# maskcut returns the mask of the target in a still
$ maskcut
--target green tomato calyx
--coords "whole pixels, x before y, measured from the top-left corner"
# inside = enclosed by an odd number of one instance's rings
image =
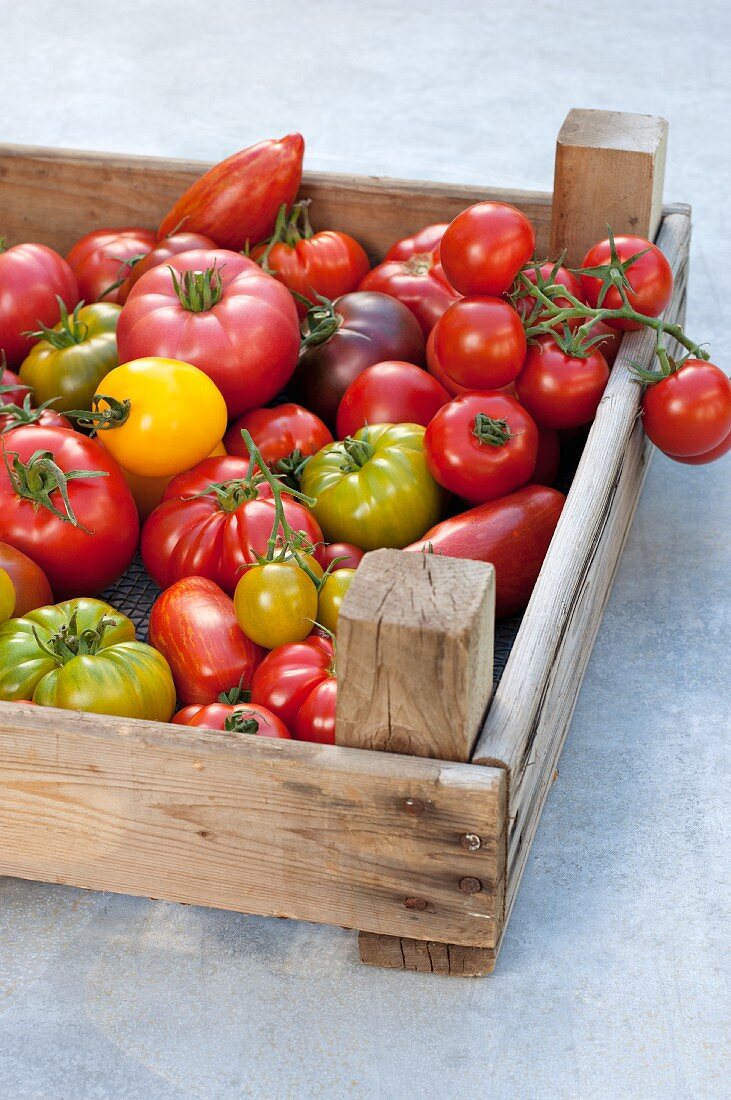
[[[118,428],[125,424],[129,417],[131,409],[131,399],[120,400],[108,395],[99,393],[94,395],[91,401],[91,410],[72,410],[64,411],[65,416],[76,420],[80,428],[91,429],[92,436],[102,431]],[[100,408],[100,402],[105,402],[106,408]]]
[[[239,685],[219,694],[218,699],[220,703],[234,706],[241,703],[249,703],[251,696],[251,692],[246,689],[245,690],[239,682]]]
[[[242,709],[235,711],[224,719],[224,730],[227,732],[235,732],[249,734],[258,734],[260,723],[255,716],[255,712]]]
[[[36,408],[31,407],[31,394],[26,393],[22,406],[10,404],[0,406],[0,434],[4,434],[16,427],[29,425],[37,422],[43,412],[60,399],[56,396],[44,402]],[[0,391],[4,389],[10,389],[10,387],[0,387]]]
[[[493,418],[484,413],[478,413],[475,418],[472,433],[477,439],[479,443],[498,447],[506,445],[513,437],[506,419],[499,419]]]
[[[103,645],[105,632],[110,628],[117,625],[119,621],[110,616],[102,617],[95,628],[87,628],[79,633],[76,613],[74,613],[67,624],[62,625],[45,643],[41,638],[37,629],[33,628],[34,637],[40,649],[60,666],[64,665],[77,656],[88,655],[95,655]]]
[[[168,267],[176,294],[183,308],[194,313],[209,311],[221,301],[223,294],[222,268],[215,264],[204,271],[196,270],[187,270],[179,274],[170,266]]]
[[[59,308],[60,320],[55,326],[49,327],[38,321],[39,326],[37,330],[25,332],[25,336],[39,340],[43,340],[57,350],[61,350],[81,344],[88,338],[88,326],[79,319],[79,312],[84,304],[83,300],[76,305],[71,316],[62,298],[56,295]]]
[[[7,473],[16,495],[50,511],[61,520],[79,528],[89,535],[93,533],[76,518],[69,497],[68,483],[74,479],[108,477],[107,471],[81,470],[63,471],[55,461],[52,451],[37,450],[26,463],[22,462],[17,452],[9,451],[3,448],[3,456]],[[60,508],[51,498],[54,493],[58,494],[62,507]]]
[[[367,464],[376,452],[374,446],[365,438],[360,439],[349,435],[342,443],[340,448],[344,457],[344,461],[340,468],[343,472],[348,473],[356,472]]]

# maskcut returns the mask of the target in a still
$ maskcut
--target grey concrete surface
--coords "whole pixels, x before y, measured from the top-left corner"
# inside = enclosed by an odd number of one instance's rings
[[[617,1097],[718,1100],[729,1095],[724,1043],[729,1021],[725,980],[729,697],[729,460],[703,469],[655,458],[527,869],[496,974],[479,982],[362,969],[352,935],[337,930],[0,879],[0,1096],[65,1098],[408,1097],[598,1100]],[[540,188],[551,186],[554,135],[571,105],[664,114],[672,125],[665,198],[693,202],[695,226],[688,326],[727,368],[731,359],[728,258],[729,14],[724,0],[613,5],[403,2],[241,3],[145,2],[0,0],[3,88],[0,140],[216,158],[263,137],[298,128],[307,136],[309,167]]]

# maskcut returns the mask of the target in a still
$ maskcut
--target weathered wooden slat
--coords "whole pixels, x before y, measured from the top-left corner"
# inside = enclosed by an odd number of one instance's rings
[[[338,748],[54,710],[2,703],[0,721],[0,874],[269,915],[286,916],[368,930],[494,948],[502,907],[505,778],[503,770]],[[483,838],[479,851],[468,850],[459,841],[465,833]],[[482,884],[478,893],[463,889],[467,877]]]

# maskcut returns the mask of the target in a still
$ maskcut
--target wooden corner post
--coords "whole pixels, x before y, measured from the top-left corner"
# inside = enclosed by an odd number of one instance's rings
[[[653,240],[659,227],[662,211],[662,190],[668,131],[668,121],[656,116],[596,110],[574,109],[568,113],[557,138],[551,228],[551,257],[555,258],[566,248],[568,266],[579,267],[589,246],[607,237],[607,224],[617,234],[634,234]]]
[[[339,615],[337,667],[339,683],[335,737],[338,744],[450,761],[469,761],[492,691],[494,616],[494,568],[488,564],[396,550],[379,550],[365,555]],[[411,938],[360,932],[359,941],[361,959],[371,965],[448,974],[481,975],[494,969],[495,949],[416,940]],[[463,851],[481,847],[481,839],[467,834],[453,838]],[[465,892],[482,888],[479,878],[461,878],[459,888]],[[500,882],[498,908],[501,921],[503,886]]]

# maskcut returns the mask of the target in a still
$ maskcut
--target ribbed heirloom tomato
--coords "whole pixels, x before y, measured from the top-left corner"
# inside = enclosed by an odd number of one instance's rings
[[[282,646],[266,656],[257,669],[252,682],[252,701],[266,707],[278,716],[296,739],[331,744],[335,744],[335,715],[337,688],[335,676],[333,642],[328,638],[312,635],[303,642]]]
[[[117,332],[120,362],[148,356],[166,357],[191,363],[212,378],[226,401],[229,419],[265,404],[287,384],[297,364],[300,342],[298,316],[292,297],[284,287],[245,256],[221,249],[208,251],[198,250],[172,256],[167,265],[150,268],[134,285],[123,308]]]
[[[119,303],[119,287],[109,291],[110,287],[126,274],[128,262],[134,258],[146,255],[157,244],[155,231],[138,227],[105,228],[92,231],[78,240],[67,254],[67,260],[77,279],[80,297],[87,303],[94,303],[103,300],[108,303]]]
[[[163,501],[151,514],[144,526],[141,545],[143,561],[152,578],[164,589],[185,576],[208,577],[232,596],[246,566],[255,563],[258,555],[265,555],[275,518],[275,506],[270,485],[255,476],[247,479],[249,462],[237,455],[207,459],[172,480],[163,494]],[[301,531],[313,546],[322,540],[321,528],[308,509],[284,493],[282,504],[287,520],[294,531]]]
[[[72,310],[80,299],[76,279],[70,267],[58,253],[41,244],[20,244],[5,250],[0,240],[0,352],[4,354],[8,366],[12,368],[21,363],[37,339],[24,334],[37,330],[39,323],[53,326],[59,319],[58,296]]]

